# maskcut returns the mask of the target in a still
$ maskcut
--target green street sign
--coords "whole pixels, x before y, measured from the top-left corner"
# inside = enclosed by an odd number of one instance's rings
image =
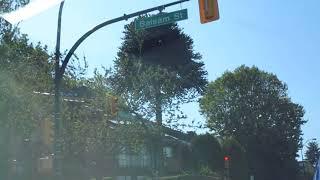
[[[172,23],[183,20],[188,19],[188,13],[187,9],[183,9],[183,10],[176,11],[168,13],[163,13],[149,17],[137,19],[135,22],[135,28],[136,30],[140,30],[150,28],[159,26]]]

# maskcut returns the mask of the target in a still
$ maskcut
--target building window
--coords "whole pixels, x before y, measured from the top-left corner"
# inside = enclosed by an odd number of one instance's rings
[[[131,180],[131,177],[129,176],[117,176],[116,180]]]
[[[121,153],[120,155],[119,153],[118,159],[119,167],[123,168],[128,167],[129,167],[129,158],[127,154],[123,153]]]
[[[40,158],[38,161],[38,171],[41,173],[50,173],[52,171],[53,167],[53,161],[52,157],[46,156],[47,157]]]
[[[146,149],[142,149],[138,154],[128,152],[124,148],[121,153],[118,156],[118,163],[120,168],[135,167],[143,168],[151,166],[150,165],[150,155],[151,154],[147,153]]]
[[[143,154],[142,157],[142,167],[149,167],[150,165],[150,156],[146,154]]]
[[[138,155],[132,155],[131,158],[131,164],[130,162],[131,167],[141,167],[141,160]]]
[[[172,158],[173,156],[172,147],[164,147],[163,150],[164,156],[167,158]]]

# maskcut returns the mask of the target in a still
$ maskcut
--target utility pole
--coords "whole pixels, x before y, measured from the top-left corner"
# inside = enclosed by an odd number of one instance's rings
[[[62,129],[63,122],[61,118],[61,111],[60,88],[62,79],[68,63],[74,53],[81,43],[92,34],[98,30],[108,25],[135,17],[148,13],[155,11],[161,11],[168,7],[186,2],[191,0],[180,0],[174,2],[155,7],[130,14],[121,16],[104,22],[96,26],[90,30],[77,40],[71,48],[63,60],[61,66],[60,65],[61,55],[60,50],[61,30],[62,10],[63,12],[64,1],[61,2],[58,16],[57,39],[56,43],[55,60],[54,93],[54,138],[54,153],[53,160],[54,174],[55,180],[63,180],[62,173],[62,163],[63,157],[62,146],[63,142]]]
[[[224,180],[230,180],[230,156],[225,156],[224,159],[225,173],[225,175]]]
[[[56,43],[55,58],[55,64],[54,85],[54,136],[54,153],[53,157],[54,161],[53,165],[54,171],[54,175],[55,179],[59,180],[62,179],[62,147],[63,140],[62,137],[62,131],[61,110],[60,105],[61,107],[60,96],[60,88],[62,76],[60,73],[60,64],[61,52],[60,54],[61,26],[62,12],[63,10],[64,2],[63,0],[60,4],[59,12],[58,16],[57,37]]]

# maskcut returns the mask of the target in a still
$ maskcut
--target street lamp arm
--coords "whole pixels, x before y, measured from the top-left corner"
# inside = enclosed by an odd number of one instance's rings
[[[163,5],[148,9],[140,11],[130,14],[126,15],[126,14],[120,17],[110,20],[104,22],[96,26],[83,35],[81,38],[76,41],[76,42],[69,51],[63,61],[59,72],[59,76],[60,80],[62,78],[68,63],[70,59],[76,50],[84,40],[90,36],[92,34],[103,27],[104,27],[113,23],[119,22],[120,21],[127,20],[134,17],[154,11],[158,10],[161,11],[165,8],[171,6],[185,2],[189,1],[191,0],[180,0],[175,2],[174,2]]]
[[[113,23],[121,21],[125,19],[125,14],[124,16],[113,19],[100,24],[95,27],[86,33],[79,39],[76,42],[68,52],[62,63],[59,73],[61,79],[64,73],[68,63],[72,56],[76,50],[84,40],[90,36],[92,34],[103,27]]]
[[[61,59],[59,58],[60,56],[60,47],[61,31],[61,26],[62,12],[64,4],[64,2],[63,0],[60,4],[59,12],[58,17],[58,23],[57,32],[56,47],[55,55],[57,59]]]
[[[60,4],[59,12],[58,16],[57,37],[55,56],[55,70],[54,85],[55,83],[54,90],[55,94],[54,99],[54,127],[55,131],[54,136],[54,155],[55,153],[53,165],[54,169],[54,175],[56,179],[61,180],[62,168],[61,162],[62,163],[61,157],[62,157],[61,145],[60,141],[61,139],[60,135],[62,122],[61,123],[60,106],[60,72],[59,74],[60,68],[60,50],[61,30],[61,25],[62,13],[64,4],[63,0]]]

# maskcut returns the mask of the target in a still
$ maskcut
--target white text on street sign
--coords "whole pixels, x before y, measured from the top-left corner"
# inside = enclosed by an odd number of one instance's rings
[[[135,22],[135,26],[136,30],[138,30],[150,28],[159,26],[172,23],[183,20],[188,19],[188,13],[187,9],[177,11],[168,13],[164,13],[157,15],[152,16],[150,17],[137,19]]]

